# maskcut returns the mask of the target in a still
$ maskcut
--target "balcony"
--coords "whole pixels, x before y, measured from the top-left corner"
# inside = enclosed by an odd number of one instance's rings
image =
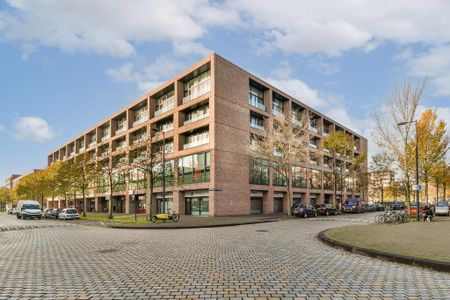
[[[184,151],[186,149],[188,149],[202,145],[210,143],[209,142],[209,135],[208,137],[203,139],[199,140],[184,144],[183,147]]]
[[[309,146],[314,149],[318,149],[318,145],[314,143],[311,143],[310,141]]]
[[[79,152],[81,153],[85,151],[86,149],[84,146],[82,147],[80,147]]]
[[[161,108],[155,111],[155,117],[160,115],[168,111],[172,110],[175,106],[175,97],[173,96],[164,101],[160,106],[161,106]]]
[[[92,148],[96,146],[96,142],[94,142],[96,141],[92,142],[88,144],[88,148]]]
[[[303,123],[301,119],[300,121],[294,113],[292,116],[292,123],[298,126],[303,126]]]
[[[201,110],[198,112],[197,113],[195,112],[189,114],[189,119],[184,121],[183,125],[187,125],[196,121],[209,117],[209,109],[205,112],[207,113],[203,113],[203,110]]]
[[[116,132],[116,134],[119,134],[125,132],[127,130],[127,126],[123,125],[122,127],[117,129]]]
[[[185,92],[189,93],[183,98],[182,102],[183,104],[188,102],[210,91],[210,77],[207,77],[198,83],[193,85]]]
[[[263,98],[257,96],[252,94],[250,94],[249,97],[249,105],[250,105],[259,109],[265,111],[265,107]]]
[[[272,113],[273,115],[283,119],[285,119],[285,115],[284,115],[283,111],[278,110],[274,109],[273,111],[272,109]]]
[[[104,142],[110,139],[110,137],[109,133],[106,135],[102,136],[101,141]]]
[[[75,155],[75,151],[73,151],[69,153],[69,157],[73,157]]]
[[[155,136],[158,136],[162,134],[170,131],[173,130],[173,125],[172,123],[169,125],[162,126],[162,128],[159,128],[159,130],[155,132]]]
[[[256,123],[251,122],[250,125],[251,128],[260,129],[260,130],[264,130],[264,126],[262,125],[260,125]]]
[[[318,162],[315,160],[310,160],[310,165],[318,166]]]
[[[147,121],[148,119],[147,112],[146,110],[145,115],[144,115],[139,118],[138,118],[132,123],[132,127],[135,127]]]
[[[317,127],[310,125],[309,126],[309,130],[314,133],[318,133],[318,131]]]

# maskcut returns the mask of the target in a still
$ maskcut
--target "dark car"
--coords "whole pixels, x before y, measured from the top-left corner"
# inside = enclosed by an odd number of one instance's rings
[[[373,212],[377,211],[377,209],[375,205],[373,204],[367,204],[364,209],[367,212]]]
[[[357,198],[350,198],[346,200],[343,207],[343,212],[361,213],[364,212],[364,208],[363,204],[361,200]]]
[[[49,208],[45,209],[44,209],[42,213],[42,217],[47,218],[52,218],[52,209],[47,209]]]
[[[314,217],[317,216],[317,212],[314,208],[314,207],[308,204],[302,203],[298,204],[293,209],[293,214],[296,216],[300,216],[306,218],[312,216]]]
[[[332,215],[336,215],[338,214],[338,210],[330,204],[318,204],[314,206],[317,212],[317,214],[322,215],[327,215],[325,216]]]
[[[53,209],[51,212],[51,218],[58,219],[59,217],[59,213],[61,213],[62,209]]]

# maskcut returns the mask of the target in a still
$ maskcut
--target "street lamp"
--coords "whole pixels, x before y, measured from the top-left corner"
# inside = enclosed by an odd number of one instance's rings
[[[165,176],[166,178],[166,172],[165,167],[166,169],[165,162],[165,133],[164,129],[163,129],[160,131],[155,128],[152,127],[151,130],[156,133],[159,134],[161,131],[162,133],[163,137],[162,142],[162,166],[163,170],[162,175],[162,194],[163,204],[165,201],[166,183]]]
[[[420,191],[418,187],[419,187],[419,169],[418,171],[419,166],[418,159],[419,155],[418,150],[418,139],[417,122],[418,121],[414,120],[413,121],[405,122],[401,122],[396,125],[399,126],[399,127],[405,125],[414,123],[416,132],[415,131],[416,139],[415,155],[416,171],[416,198],[417,210],[416,208],[417,221],[419,221],[419,212],[420,208],[419,199],[419,193]]]

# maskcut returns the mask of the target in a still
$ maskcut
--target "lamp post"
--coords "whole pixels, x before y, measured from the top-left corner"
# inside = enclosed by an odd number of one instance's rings
[[[165,180],[166,174],[165,175],[166,172],[165,167],[166,169],[165,162],[165,132],[163,128],[161,131],[160,131],[155,128],[151,128],[152,130],[153,131],[158,134],[162,132],[163,137],[162,142],[162,192],[163,204],[165,201],[166,183],[166,178]]]
[[[419,196],[420,191],[419,188],[419,169],[418,171],[419,166],[418,159],[419,155],[418,150],[418,133],[417,128],[418,130],[417,121],[415,120],[407,122],[401,122],[396,125],[401,126],[408,124],[415,124],[416,145],[415,154],[416,174],[416,203],[417,207],[416,209],[417,221],[419,221],[419,209],[420,211]]]

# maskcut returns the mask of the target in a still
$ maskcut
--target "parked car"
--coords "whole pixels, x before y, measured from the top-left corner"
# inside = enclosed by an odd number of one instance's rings
[[[438,201],[435,208],[435,214],[438,215],[444,215],[448,216],[450,215],[449,210],[449,206],[448,202],[442,201]]]
[[[6,210],[6,214],[12,214],[12,212],[13,208],[10,208]]]
[[[375,211],[384,211],[385,209],[384,205],[383,205],[379,203],[375,203],[375,205],[374,203]]]
[[[373,204],[368,204],[364,207],[364,211],[369,212],[375,212],[376,210],[376,206]]]
[[[17,215],[17,208],[12,208],[11,213],[13,215]]]
[[[59,217],[59,215],[62,211],[63,210],[58,208],[57,210],[56,208],[52,210],[51,213],[51,218],[58,219]]]
[[[80,216],[79,215],[76,209],[70,208],[65,208],[67,209],[63,209],[59,214],[58,218],[61,219],[67,220],[68,219],[79,219]]]
[[[322,215],[327,215],[325,216],[332,215],[336,215],[338,214],[338,210],[330,204],[316,204],[315,207],[317,214]]]
[[[293,208],[293,212],[295,216],[300,216],[306,218],[310,216],[314,216],[313,217],[317,216],[317,212],[314,208],[314,207],[308,204],[302,203],[298,204]]]
[[[18,219],[24,218],[31,218],[29,219],[36,218],[41,219],[41,213],[42,213],[40,205],[38,201],[32,200],[19,200],[17,204],[17,208],[16,209],[17,213],[16,215]]]
[[[405,202],[401,201],[397,201],[392,204],[390,208],[395,211],[401,211],[406,210],[404,209],[408,207],[406,205]]]
[[[46,208],[48,209],[44,209],[42,213],[42,217],[47,218],[52,218],[52,209]]]
[[[343,207],[343,212],[361,213],[364,212],[364,208],[363,204],[361,200],[357,198],[350,198],[346,200]]]

